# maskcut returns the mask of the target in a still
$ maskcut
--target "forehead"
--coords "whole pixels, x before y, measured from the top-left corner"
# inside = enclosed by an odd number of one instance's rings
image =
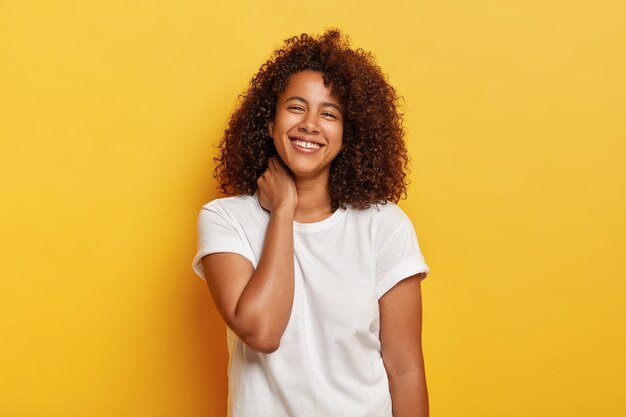
[[[331,87],[324,86],[324,77],[322,73],[310,70],[306,70],[297,72],[291,75],[284,90],[279,96],[283,99],[287,97],[296,96],[304,97],[308,100],[315,100],[339,103],[339,99],[332,91]]]

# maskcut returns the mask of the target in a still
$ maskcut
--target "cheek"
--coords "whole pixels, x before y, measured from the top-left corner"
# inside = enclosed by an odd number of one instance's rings
[[[280,131],[285,132],[292,128],[294,125],[298,123],[298,116],[294,114],[287,112],[281,111],[276,114],[275,120],[275,129]]]
[[[274,133],[273,139],[273,143],[275,151],[282,155],[285,145],[278,135],[276,131]]]
[[[342,146],[343,138],[343,126],[340,126],[336,128],[333,133],[333,136],[340,147]]]

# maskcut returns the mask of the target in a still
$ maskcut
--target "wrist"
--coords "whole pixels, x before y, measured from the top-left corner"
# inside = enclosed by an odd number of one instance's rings
[[[276,207],[272,210],[270,215],[273,216],[292,221],[295,215],[295,206],[287,204],[283,204]]]

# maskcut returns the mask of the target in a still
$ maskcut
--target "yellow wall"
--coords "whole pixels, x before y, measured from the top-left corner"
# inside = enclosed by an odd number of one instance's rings
[[[2,239],[0,270],[0,416],[224,416],[226,357],[223,327],[212,306],[206,286],[190,269],[195,247],[195,223],[200,206],[216,195],[211,175],[213,147],[239,94],[267,55],[287,36],[338,26],[351,35],[354,45],[372,50],[405,100],[408,139],[414,165],[409,199],[400,203],[413,219],[431,274],[424,284],[424,344],[433,417],[625,416],[625,390],[626,207],[625,48],[626,8],[622,1],[472,1],[334,2],[89,1],[75,2],[16,0],[0,4],[0,224]]]

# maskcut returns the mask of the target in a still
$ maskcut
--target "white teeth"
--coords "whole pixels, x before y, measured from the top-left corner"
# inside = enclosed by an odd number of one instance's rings
[[[321,147],[322,146],[316,143],[304,141],[298,139],[294,139],[293,142],[297,145],[303,148],[312,149],[316,149]]]

